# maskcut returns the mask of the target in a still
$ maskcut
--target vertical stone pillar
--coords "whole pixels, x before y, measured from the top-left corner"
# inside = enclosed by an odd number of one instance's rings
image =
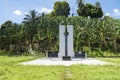
[[[64,25],[60,25],[59,28],[59,50],[58,57],[62,57],[65,56],[65,35],[64,34],[65,30],[65,26]],[[74,57],[73,46],[73,26],[71,25],[67,25],[67,30],[69,34],[68,37],[68,38],[67,42],[68,40],[67,44],[67,48],[68,56],[73,57]]]
[[[62,57],[65,56],[65,39],[64,35],[65,27],[64,25],[60,25],[59,28],[59,50],[58,57]]]
[[[75,57],[74,51],[73,48],[74,50],[73,45],[73,26],[71,25],[67,25],[67,29],[69,34],[68,37],[68,56]]]

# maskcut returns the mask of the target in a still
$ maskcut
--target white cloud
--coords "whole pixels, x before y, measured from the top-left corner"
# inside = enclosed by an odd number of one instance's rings
[[[110,16],[110,13],[106,12],[108,13],[105,13],[105,16]]]
[[[114,15],[115,16],[120,16],[120,10],[116,8],[117,9],[113,9]]]
[[[30,13],[25,12],[24,14],[26,15]]]
[[[52,9],[44,8],[46,7],[42,7],[39,9],[37,10],[41,13],[44,12],[44,13],[48,13],[52,12]]]
[[[18,16],[22,15],[22,12],[19,10],[15,10],[13,13]]]

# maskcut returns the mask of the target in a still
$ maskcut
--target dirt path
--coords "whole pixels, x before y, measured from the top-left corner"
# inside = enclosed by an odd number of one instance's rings
[[[65,79],[63,80],[73,80],[73,76],[71,72],[69,67],[65,67]]]

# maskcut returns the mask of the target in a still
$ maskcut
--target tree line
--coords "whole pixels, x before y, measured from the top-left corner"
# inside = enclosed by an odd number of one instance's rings
[[[77,8],[77,13],[79,16],[88,17],[88,16],[92,18],[100,18],[104,15],[103,14],[102,8],[99,2],[97,1],[95,4],[95,5],[88,3],[85,4],[84,0],[77,0],[77,4],[78,10]],[[63,16],[68,17],[70,15],[70,11],[71,9],[68,2],[64,1],[60,2],[61,1],[58,1],[54,3],[53,11],[48,15],[53,16]],[[72,13],[72,16],[74,16],[74,13]]]
[[[9,20],[2,24],[0,31],[0,50],[10,51],[15,53],[16,54],[22,54],[31,53],[32,51],[41,52],[45,54],[47,52],[45,51],[50,51],[54,52],[55,51],[59,51],[59,25],[60,25],[62,21],[66,20],[67,25],[73,25],[74,27],[74,50],[75,52],[84,51],[88,53],[91,53],[90,55],[94,55],[95,54],[91,52],[97,51],[96,52],[102,56],[105,54],[101,53],[98,52],[102,51],[108,51],[113,52],[116,54],[120,53],[120,21],[119,19],[115,19],[108,17],[107,16],[102,19],[97,17],[92,17],[88,18],[87,16],[74,16],[68,17],[69,13],[66,12],[66,10],[70,10],[70,8],[63,10],[64,9],[62,4],[67,4],[67,6],[70,5],[66,2],[64,1],[62,2],[56,2],[54,6],[54,11],[49,14],[43,14],[45,13],[39,14],[37,11],[33,10],[30,11],[29,14],[26,14],[21,24],[13,23]],[[56,12],[57,11],[55,5],[60,6],[61,6],[61,10],[64,12]],[[88,50],[85,48],[86,46],[88,49]]]

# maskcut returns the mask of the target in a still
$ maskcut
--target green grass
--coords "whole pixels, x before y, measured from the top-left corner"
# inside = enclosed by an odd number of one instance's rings
[[[111,62],[117,64],[118,64],[118,66],[112,65],[97,66],[99,65],[95,66],[78,65],[74,65],[70,67],[70,69],[73,75],[73,80],[120,80],[120,65],[119,67],[120,62],[120,58],[95,58],[103,61]]]
[[[103,61],[111,62],[117,64],[118,64],[118,66],[112,65],[106,65],[100,66],[96,65],[98,66],[93,66],[79,65],[74,65],[70,67],[71,71],[73,75],[73,80],[120,80],[120,65],[119,67],[120,62],[120,58],[95,58]]]
[[[64,71],[63,67],[57,66],[45,67],[47,66],[7,66],[3,67],[0,67],[0,80],[60,80],[60,79],[62,75],[63,69]]]
[[[18,63],[19,62],[20,62],[36,59],[34,57],[28,56],[30,57],[24,56],[16,56],[12,57],[4,56],[0,56],[0,66],[4,66],[8,65],[6,66],[10,65],[14,65]]]
[[[30,57],[22,56],[14,57],[0,56],[0,80],[120,80],[120,67],[118,66],[111,65],[101,66],[95,66],[79,65],[74,65],[69,67],[59,66],[30,66],[30,65],[28,66],[18,65],[18,63],[25,61],[36,59],[34,57]],[[106,61],[113,62],[118,64],[120,63],[120,59],[118,58],[96,58],[98,59]],[[68,79],[67,77],[66,79],[66,69],[70,70],[71,74],[72,74],[72,78]]]
[[[120,58],[97,58],[97,59],[110,62],[120,65]]]
[[[75,66],[71,66],[70,68],[73,75],[73,80],[120,80],[120,67],[116,66],[106,65],[108,66],[92,66],[78,65],[73,65]]]
[[[51,67],[43,66],[26,66],[18,65],[18,63],[25,61],[31,60],[35,58],[33,57],[26,57],[24,56],[14,57],[0,56],[0,80],[62,80],[64,72],[64,67],[62,66],[49,66]]]

